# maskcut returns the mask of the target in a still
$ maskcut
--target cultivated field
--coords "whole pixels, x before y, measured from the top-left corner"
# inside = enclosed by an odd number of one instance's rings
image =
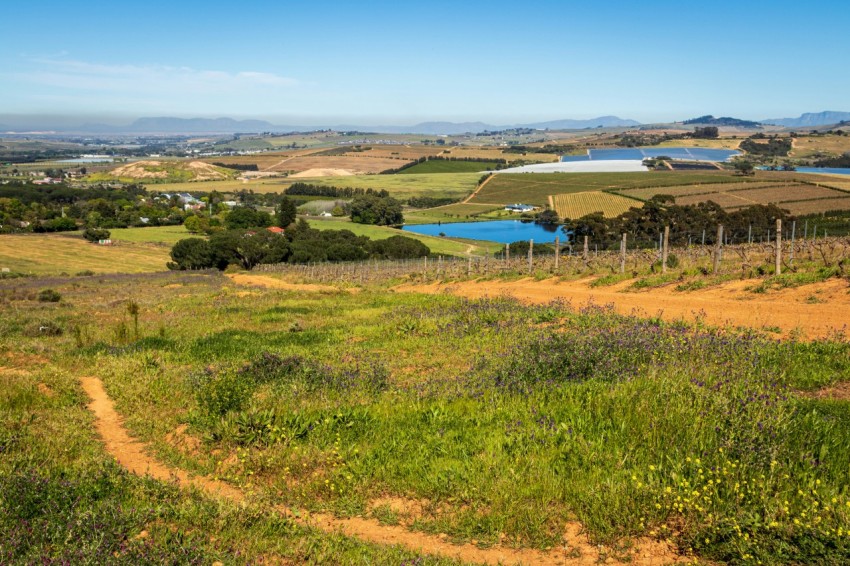
[[[812,214],[831,211],[846,210],[850,210],[850,195],[844,197],[823,199],[798,202],[790,202],[782,203],[781,207],[789,210],[791,214],[800,215]]]
[[[552,200],[554,209],[561,218],[577,219],[595,212],[602,212],[605,218],[613,218],[618,216],[633,207],[640,207],[642,203],[633,199],[614,194],[598,191],[585,191],[581,192],[553,195]]]
[[[416,196],[429,196],[437,198],[451,198],[460,199],[473,192],[481,175],[477,173],[437,173],[435,174],[382,175],[341,176],[332,178],[320,177],[304,177],[293,179],[281,180],[274,184],[251,187],[257,192],[277,192],[296,182],[330,185],[337,187],[368,188],[387,190],[394,198],[405,199]]]
[[[0,236],[0,268],[9,268],[12,272],[42,275],[72,274],[82,271],[92,271],[98,273],[134,273],[166,270],[166,264],[170,259],[170,246],[160,245],[154,243],[118,242],[111,246],[103,246],[88,242],[78,234],[71,235],[67,234],[28,234]]]
[[[471,201],[476,203],[503,204],[518,202],[542,206],[547,205],[549,195],[608,189],[626,189],[634,187],[661,187],[700,183],[729,182],[734,178],[729,172],[681,173],[663,172],[618,173],[560,173],[496,174]]]
[[[496,162],[453,161],[448,160],[429,160],[418,164],[399,172],[399,174],[417,174],[440,173],[452,173],[475,172],[482,173],[488,170],[493,170],[498,166]]]
[[[299,176],[313,177],[318,176],[352,175],[378,173],[404,165],[409,160],[375,157],[370,157],[360,154],[355,155],[317,155],[297,156],[285,159],[265,170],[282,172],[293,171]]]

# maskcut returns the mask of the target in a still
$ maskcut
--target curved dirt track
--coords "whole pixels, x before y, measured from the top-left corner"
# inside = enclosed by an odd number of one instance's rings
[[[565,546],[545,552],[531,549],[515,549],[499,547],[481,548],[471,544],[454,545],[442,538],[408,530],[401,526],[383,526],[376,520],[357,517],[342,519],[326,514],[309,514],[302,511],[296,512],[283,506],[277,506],[273,510],[301,524],[327,532],[337,532],[368,542],[383,545],[398,545],[414,551],[457,559],[467,563],[533,565],[590,565],[600,563],[600,547],[592,545],[582,533],[579,523],[569,523],[565,528]],[[100,379],[93,377],[85,377],[80,379],[82,387],[92,400],[88,407],[95,417],[95,426],[105,445],[106,450],[124,467],[136,475],[148,475],[158,480],[175,482],[182,487],[193,487],[208,494],[242,504],[248,504],[245,494],[240,490],[223,482],[204,477],[190,477],[185,471],[172,469],[158,461],[145,450],[145,445],[129,436]],[[666,545],[657,541],[640,540],[636,544],[627,564],[643,566],[652,566],[684,562]],[[612,559],[605,559],[605,563],[624,564]]]
[[[675,292],[675,284],[643,291],[630,292],[624,291],[633,281],[627,281],[613,286],[593,288],[590,284],[594,278],[561,282],[554,278],[540,281],[528,278],[516,281],[500,281],[496,280],[404,285],[396,287],[395,291],[427,293],[449,293],[470,298],[510,296],[527,303],[546,303],[558,299],[569,300],[575,307],[592,303],[598,305],[612,305],[618,313],[644,316],[658,316],[667,320],[702,320],[714,326],[738,326],[759,329],[780,330],[783,335],[798,331],[810,339],[826,337],[850,324],[850,288],[844,279],[832,279],[821,283],[763,293],[754,293],[746,288],[759,284],[760,280],[735,281],[692,292]]]

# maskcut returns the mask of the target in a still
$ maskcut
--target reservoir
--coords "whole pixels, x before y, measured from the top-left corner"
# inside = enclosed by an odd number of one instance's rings
[[[559,225],[544,225],[516,220],[500,220],[492,221],[460,223],[425,224],[404,226],[403,230],[419,234],[434,236],[443,235],[447,237],[491,241],[505,244],[520,241],[532,240],[539,243],[553,243],[558,236],[563,244],[567,238]]]

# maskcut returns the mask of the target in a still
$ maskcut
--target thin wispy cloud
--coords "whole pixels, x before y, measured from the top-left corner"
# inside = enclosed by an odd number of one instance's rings
[[[71,106],[73,100],[92,102],[110,100],[147,108],[151,110],[166,107],[184,111],[207,110],[229,106],[233,100],[256,104],[294,94],[303,83],[295,79],[272,73],[250,70],[236,72],[164,65],[122,65],[104,64],[58,57],[54,58],[31,58],[27,60],[28,70],[15,73],[14,82],[39,89],[35,97],[53,97],[58,104],[61,99]]]
[[[99,93],[134,94],[147,93],[161,95],[166,92],[172,96],[193,95],[226,94],[258,89],[266,91],[279,91],[297,87],[300,83],[295,79],[271,73],[250,70],[235,72],[195,69],[190,67],[159,65],[113,65],[66,59],[30,59],[32,70],[16,74],[19,81],[45,86],[81,91],[95,91]]]

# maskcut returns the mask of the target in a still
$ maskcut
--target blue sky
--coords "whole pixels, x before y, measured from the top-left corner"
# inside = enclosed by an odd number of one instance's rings
[[[805,111],[850,110],[850,32],[850,3],[843,1],[757,1],[667,2],[602,1],[378,2],[298,2],[240,3],[162,1],[93,3],[48,0],[40,2],[9,2],[4,5],[0,52],[0,114],[72,115],[74,119],[115,121],[142,116],[221,116],[266,118],[280,124],[408,124],[423,120],[484,121],[497,124],[613,114],[646,122],[683,119],[707,113],[757,119],[798,115]]]

